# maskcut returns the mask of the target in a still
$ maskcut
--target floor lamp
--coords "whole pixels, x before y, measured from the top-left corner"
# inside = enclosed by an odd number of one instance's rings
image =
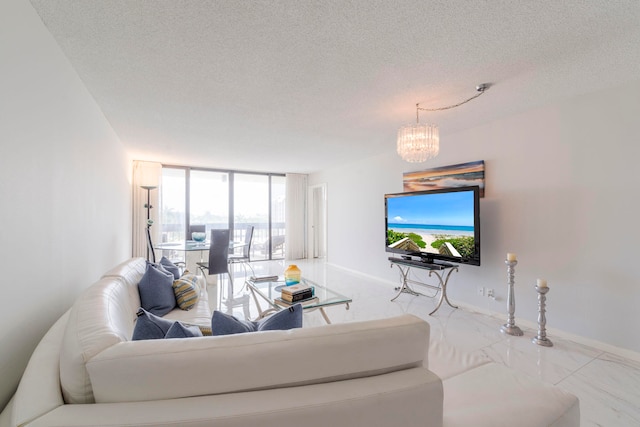
[[[146,232],[147,244],[146,259],[149,260],[150,252],[152,246],[150,232],[150,228],[153,222],[150,218],[150,211],[153,207],[150,203],[150,191],[158,187],[154,186],[140,186],[147,191],[147,201],[144,207],[147,211],[146,224]],[[153,258],[153,262],[155,262],[155,255],[152,251]]]

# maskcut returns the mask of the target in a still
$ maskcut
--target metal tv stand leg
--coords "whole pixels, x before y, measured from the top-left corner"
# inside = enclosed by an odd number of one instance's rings
[[[402,282],[401,286],[395,288],[398,292],[396,296],[390,300],[393,301],[399,297],[403,293],[408,293],[412,295],[417,296],[422,295],[427,296],[415,291],[409,286],[408,282],[412,281],[407,277],[409,273],[410,267],[406,267],[404,270],[401,265],[392,263],[392,266],[395,265],[397,266],[401,274]]]
[[[440,296],[436,308],[428,315],[433,315],[441,306],[444,300],[451,308],[459,308],[449,301],[447,294],[447,286],[449,278],[454,271],[458,272],[458,266],[454,265],[438,270],[431,268],[426,263],[424,267],[416,265],[411,265],[403,264],[395,260],[391,260],[391,267],[396,264],[401,274],[401,286],[394,288],[399,292],[390,301],[396,300],[402,293],[407,293],[416,296],[424,296],[433,298],[440,292]],[[408,277],[411,267],[428,270],[430,278],[433,273],[438,277],[438,286],[434,286],[426,283],[413,280]],[[431,296],[418,292],[411,288],[409,283],[420,285],[436,290],[435,294]],[[444,276],[444,270],[449,271]]]
[[[458,309],[458,306],[453,305],[448,299],[447,293],[446,291],[449,278],[453,271],[458,271],[457,267],[455,267],[450,269],[446,275],[446,277],[443,282],[442,275],[438,272],[432,269],[429,273],[429,277],[433,273],[438,277],[440,285],[442,289],[438,303],[436,307],[429,315],[431,315],[439,309],[444,299],[450,307]]]

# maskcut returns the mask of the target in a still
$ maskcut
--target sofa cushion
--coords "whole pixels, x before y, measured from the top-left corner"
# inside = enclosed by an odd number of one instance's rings
[[[178,307],[183,310],[190,310],[197,304],[200,292],[198,284],[198,277],[194,274],[193,274],[187,272],[176,280],[174,280],[172,285],[176,302]]]
[[[252,321],[242,320],[228,314],[223,313],[219,311],[214,311],[211,322],[212,335],[216,336],[270,330],[284,330],[302,327],[302,313],[303,309],[301,304],[295,304],[287,309],[275,313],[265,318],[258,321]]]
[[[464,427],[468,426],[481,427],[510,426],[534,427],[543,426],[580,425],[580,417],[579,402],[576,396],[564,391],[559,387],[547,384],[500,364],[490,363],[469,370],[443,381],[444,395],[444,425],[448,427]]]
[[[180,269],[172,262],[167,258],[164,255],[161,259],[159,264],[167,271],[173,274],[174,278],[175,279],[179,279],[181,274],[180,273]]]
[[[163,316],[172,310],[176,307],[176,301],[173,289],[173,274],[163,271],[156,265],[149,263],[147,265],[145,273],[138,285],[138,289],[140,294],[141,306],[146,310],[158,316]]]
[[[163,339],[169,330],[176,322],[171,320],[164,319],[149,312],[140,307],[138,313],[138,317],[136,321],[132,337],[132,340]]]
[[[185,325],[180,322],[174,322],[172,326],[169,329],[164,337],[166,339],[179,338],[202,337],[203,334],[198,326],[194,325]]]

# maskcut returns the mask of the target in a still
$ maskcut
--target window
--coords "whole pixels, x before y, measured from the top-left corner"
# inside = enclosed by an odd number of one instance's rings
[[[197,169],[186,167],[164,166],[162,175],[161,198],[161,230],[163,242],[178,242],[187,238],[190,226],[204,225],[208,236],[211,229],[232,228],[232,240],[243,241],[246,226],[250,225],[254,226],[251,260],[284,259],[285,207],[285,175]]]
[[[182,169],[173,169],[163,168],[162,173],[162,192],[160,196],[160,202],[161,206],[160,213],[160,218],[162,237],[162,242],[171,242],[185,240],[186,219],[185,214],[185,199],[186,177],[186,170]]]
[[[208,237],[211,229],[222,229],[229,228],[229,173],[225,172],[207,171],[195,170],[190,172],[190,177],[188,190],[189,204],[189,226],[194,225],[205,225]]]

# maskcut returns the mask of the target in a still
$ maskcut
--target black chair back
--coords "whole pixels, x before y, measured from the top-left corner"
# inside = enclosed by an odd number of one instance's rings
[[[228,257],[230,237],[229,229],[211,229],[211,239],[209,253],[208,271],[209,275],[229,273],[228,266]]]
[[[252,240],[252,238],[254,230],[254,226],[247,226],[245,233],[245,237],[242,256],[248,260],[250,259],[250,252]]]

